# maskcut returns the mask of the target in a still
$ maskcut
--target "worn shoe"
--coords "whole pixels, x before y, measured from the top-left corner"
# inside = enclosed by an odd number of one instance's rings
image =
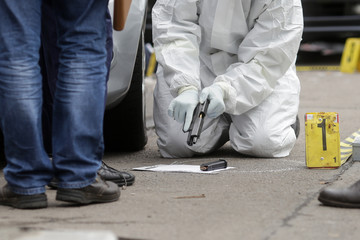
[[[98,171],[98,173],[104,181],[111,181],[115,183],[120,187],[125,186],[129,186],[133,185],[135,181],[135,177],[133,174],[115,169],[107,165],[103,162],[102,163],[101,167]],[[55,177],[48,185],[50,187],[54,189],[56,189],[58,185],[58,181]]]
[[[111,181],[115,183],[120,187],[125,186],[129,186],[133,185],[135,181],[135,177],[133,174],[115,169],[107,165],[103,162],[101,167],[98,171],[98,173],[102,178],[103,179],[107,181]]]
[[[318,200],[325,205],[337,207],[352,208],[360,208],[360,180],[347,188],[335,189],[328,188],[321,191],[319,195]]]
[[[98,175],[95,180],[92,184],[83,188],[71,188],[73,189],[58,188],[56,198],[56,200],[62,201],[71,202],[82,204],[99,203],[103,203],[117,201],[120,196],[120,189],[115,183],[102,180],[100,176]]]
[[[5,185],[4,187],[0,188],[0,204],[3,205],[10,206],[15,208],[24,209],[31,209],[46,208],[47,206],[47,197],[45,193],[41,194],[29,195],[22,195],[14,193],[11,191],[9,186]]]

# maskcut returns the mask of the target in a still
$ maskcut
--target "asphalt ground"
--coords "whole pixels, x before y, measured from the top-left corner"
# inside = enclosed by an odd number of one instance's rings
[[[340,117],[340,138],[344,139],[360,128],[360,109],[359,104],[360,74],[345,74],[338,72],[317,71],[299,72],[302,88],[299,114],[301,125],[300,135],[290,157],[277,159],[265,158],[249,158],[234,152],[228,144],[211,155],[201,157],[184,159],[164,159],[160,157],[156,144],[156,136],[151,119],[151,110],[148,110],[148,143],[143,151],[132,153],[107,154],[104,159],[107,164],[116,168],[130,171],[136,175],[136,184],[122,190],[120,200],[114,203],[77,206],[55,201],[55,191],[48,189],[49,208],[37,210],[20,210],[0,205],[0,240],[35,240],[45,239],[44,232],[51,236],[52,240],[68,237],[72,239],[89,239],[104,230],[108,231],[119,239],[172,239],[228,239],[282,240],[295,239],[360,239],[359,221],[360,217],[359,210],[325,207],[317,200],[318,194],[324,187],[336,187],[347,186],[360,179],[360,163],[350,160],[339,169],[308,169],[305,164],[305,147],[304,114],[308,112],[338,112]],[[199,164],[220,158],[226,159],[233,169],[210,175],[185,173],[166,173],[131,171],[136,167],[160,164]],[[148,78],[146,88],[148,97],[147,104],[151,108],[151,91],[155,80]],[[5,185],[5,180],[0,172],[0,186]],[[104,233],[102,239],[113,239]]]

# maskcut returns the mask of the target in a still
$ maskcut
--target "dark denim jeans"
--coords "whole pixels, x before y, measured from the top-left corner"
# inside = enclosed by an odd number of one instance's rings
[[[4,135],[5,152],[8,164],[4,170],[5,178],[14,192],[20,194],[33,194],[45,192],[45,186],[55,175],[59,180],[59,187],[68,188],[78,188],[86,186],[92,183],[100,166],[103,154],[102,131],[107,70],[106,65],[106,25],[105,20],[108,0],[15,0],[1,0],[0,5],[0,125]],[[44,149],[43,140],[41,115],[43,102],[42,97],[42,83],[41,70],[39,64],[39,52],[41,41],[41,27],[42,5],[43,1],[51,6],[56,19],[57,45],[59,49],[59,65],[53,106],[52,143],[53,160],[50,161]]]
[[[40,63],[43,80],[43,114],[42,118],[44,145],[46,151],[50,154],[52,153],[52,148],[51,144],[52,134],[51,130],[52,126],[52,120],[53,102],[56,86],[59,64],[59,60],[58,58],[60,50],[57,45],[57,32],[55,27],[56,21],[54,11],[51,5],[51,2],[45,1],[42,6],[42,31],[41,38]],[[106,62],[107,68],[107,76],[106,80],[108,81],[113,53],[113,41],[112,37],[113,33],[111,16],[109,11],[107,11],[106,18],[106,32],[107,36],[106,42],[107,58]]]

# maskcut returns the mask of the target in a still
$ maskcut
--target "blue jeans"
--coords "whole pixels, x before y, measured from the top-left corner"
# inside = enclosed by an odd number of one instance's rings
[[[42,72],[43,94],[43,107],[42,118],[44,145],[45,149],[48,153],[52,153],[51,139],[52,134],[51,130],[52,122],[52,116],[54,93],[55,93],[59,64],[59,49],[57,46],[57,30],[52,26],[56,25],[56,20],[53,7],[52,9],[51,2],[45,1],[42,6],[42,29],[40,59],[40,64]],[[107,11],[106,18],[106,31],[107,37],[106,42],[107,58],[106,62],[107,68],[107,76],[106,80],[108,80],[109,76],[113,52],[113,44],[112,33],[113,35],[111,16],[109,11]]]
[[[45,192],[45,186],[55,175],[59,180],[59,188],[81,188],[92,183],[100,166],[103,154],[102,131],[106,85],[106,31],[105,20],[108,0],[102,0],[15,0],[1,0],[0,5],[0,125],[4,135],[5,153],[8,163],[3,173],[10,187],[15,193],[29,195]],[[39,64],[39,52],[41,41],[41,9],[43,1],[50,4],[54,10],[58,40],[57,45],[59,49],[59,66],[53,105],[52,146],[53,161],[50,161],[44,149],[43,142],[41,114],[42,108],[42,83],[41,70]]]

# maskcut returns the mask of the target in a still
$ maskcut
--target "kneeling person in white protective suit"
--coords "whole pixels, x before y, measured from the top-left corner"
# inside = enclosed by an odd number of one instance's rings
[[[214,151],[230,140],[232,146],[238,153],[259,157],[283,157],[288,156],[296,141],[295,132],[291,125],[295,124],[299,103],[300,83],[296,74],[295,61],[301,39],[303,27],[301,0],[157,0],[152,13],[154,43],[157,60],[159,64],[157,75],[158,80],[154,93],[154,119],[160,152],[163,157],[172,158],[189,157]],[[193,112],[199,101],[204,102],[208,98],[210,102],[200,138],[193,146],[186,145],[187,133],[182,132],[189,128]]]

